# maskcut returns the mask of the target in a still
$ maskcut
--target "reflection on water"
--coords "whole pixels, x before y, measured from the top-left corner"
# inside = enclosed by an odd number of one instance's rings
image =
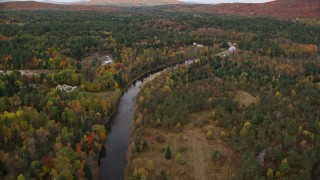
[[[126,166],[127,162],[127,156],[128,142],[130,137],[132,120],[134,119],[135,105],[135,98],[137,94],[140,90],[141,81],[137,81],[137,82],[131,85],[128,89],[123,95],[120,100],[118,111],[111,121],[109,130],[107,140],[104,144],[100,153],[99,166],[100,171],[99,174],[99,180],[120,180],[124,179],[124,170]]]

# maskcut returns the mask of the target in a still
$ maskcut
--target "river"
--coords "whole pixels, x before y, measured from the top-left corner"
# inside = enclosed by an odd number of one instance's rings
[[[136,101],[136,97],[140,90],[141,83],[145,80],[149,80],[153,79],[152,75],[163,70],[167,68],[174,69],[182,65],[189,65],[195,62],[199,61],[195,59],[193,60],[188,60],[176,63],[171,66],[166,66],[149,72],[145,75],[130,85],[126,92],[122,95],[117,112],[108,125],[108,133],[107,138],[100,153],[99,160],[99,173],[98,180],[124,180],[124,171],[126,167],[127,163],[127,153],[128,147],[131,131],[131,125],[134,118],[135,109]]]
[[[135,108],[135,100],[136,96],[140,90],[140,88],[142,81],[138,80],[130,86],[127,90],[122,96],[119,104],[118,111],[111,121],[109,125],[110,126],[106,142],[104,143],[105,151],[100,159],[100,165],[99,180],[124,180],[124,170],[127,164],[127,154],[128,144],[131,132],[131,125],[134,118]]]

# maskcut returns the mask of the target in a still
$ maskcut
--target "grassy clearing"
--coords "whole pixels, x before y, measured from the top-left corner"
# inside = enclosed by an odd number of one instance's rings
[[[194,113],[189,116],[190,123],[184,126],[178,126],[173,129],[159,129],[151,127],[144,127],[142,131],[142,137],[148,144],[148,148],[139,154],[132,162],[132,167],[139,167],[146,168],[148,159],[154,161],[154,170],[149,172],[148,179],[155,179],[158,173],[162,170],[166,173],[167,177],[171,179],[195,179],[199,180],[214,179],[232,179],[240,164],[239,159],[239,155],[231,149],[231,148],[227,143],[223,141],[220,135],[224,129],[222,128],[213,120],[211,111],[201,111],[203,112]],[[171,160],[165,160],[165,149],[169,144],[172,154]],[[212,159],[212,155],[215,150],[219,151],[222,154],[220,162]],[[207,132],[212,130],[212,137],[209,141],[207,138]]]
[[[81,64],[84,69],[87,69],[91,67],[95,62],[96,61],[103,61],[105,58],[107,54],[101,53],[94,53],[82,59]]]
[[[236,93],[234,98],[233,99],[234,101],[239,103],[241,105],[239,106],[244,106],[246,107],[252,104],[258,104],[260,103],[260,99],[259,96],[254,97],[254,96],[249,93],[244,91],[238,90]]]

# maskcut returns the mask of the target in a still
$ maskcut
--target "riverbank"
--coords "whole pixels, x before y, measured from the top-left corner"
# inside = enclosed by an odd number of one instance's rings
[[[168,72],[164,74],[157,74],[151,77],[152,81],[144,84],[138,98],[138,108],[136,112],[136,118],[132,126],[132,133],[130,141],[130,148],[128,151],[128,165],[126,171],[126,179],[155,179],[159,178],[180,179],[230,179],[235,178],[236,174],[240,167],[240,157],[238,152],[234,151],[226,141],[226,134],[227,130],[221,126],[221,124],[215,116],[215,111],[212,107],[211,102],[215,96],[219,97],[221,94],[214,93],[214,96],[205,95],[209,92],[218,90],[216,85],[219,81],[217,78],[199,82],[191,83],[186,76],[178,77],[176,80],[171,79],[173,75],[179,76],[179,73],[187,71],[185,67],[181,67],[172,72]],[[177,79],[187,78],[185,86],[180,84]],[[167,158],[167,147],[170,147],[170,156],[172,157]],[[159,114],[163,114],[162,118],[159,118]],[[171,119],[167,118],[171,115]]]
[[[149,71],[145,73],[130,81],[126,87],[120,90],[119,96],[115,97],[117,99],[115,107],[119,107],[113,111],[112,116],[109,117],[106,123],[106,127],[108,136],[101,149],[99,157],[99,172],[98,179],[108,179],[112,178],[117,177],[117,179],[121,179],[125,178],[121,176],[121,171],[123,172],[126,166],[127,162],[127,152],[129,141],[131,131],[130,130],[131,125],[134,118],[135,106],[135,96],[139,93],[140,89],[141,83],[145,81],[148,82],[152,79],[161,74],[160,70],[161,71],[169,67],[174,66],[178,64],[184,64],[185,60],[168,65],[165,65]],[[109,161],[113,163],[112,167],[117,166],[115,169],[110,171],[110,169],[105,167],[111,167],[111,165],[101,165],[104,164],[108,164]],[[122,110],[122,101],[126,101],[126,107]],[[110,156],[112,159],[114,154],[118,154],[118,158],[116,158],[110,161]],[[112,172],[112,177],[108,176],[108,172]],[[116,162],[121,163],[117,165],[113,164]],[[119,137],[123,140],[119,143]],[[112,144],[115,142],[117,144]]]

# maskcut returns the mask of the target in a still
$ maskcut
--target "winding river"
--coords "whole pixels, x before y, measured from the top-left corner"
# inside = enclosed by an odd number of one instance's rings
[[[136,102],[135,104],[136,97],[139,92],[142,81],[147,80],[149,76],[168,68],[174,68],[181,65],[188,65],[198,61],[196,60],[188,60],[173,64],[171,67],[164,67],[151,71],[130,85],[126,92],[122,95],[117,112],[108,125],[108,132],[107,139],[100,153],[99,162],[99,173],[98,180],[124,180],[124,171],[126,167],[127,163],[127,155],[128,145],[130,137],[131,131],[131,125],[134,118],[135,108]]]

